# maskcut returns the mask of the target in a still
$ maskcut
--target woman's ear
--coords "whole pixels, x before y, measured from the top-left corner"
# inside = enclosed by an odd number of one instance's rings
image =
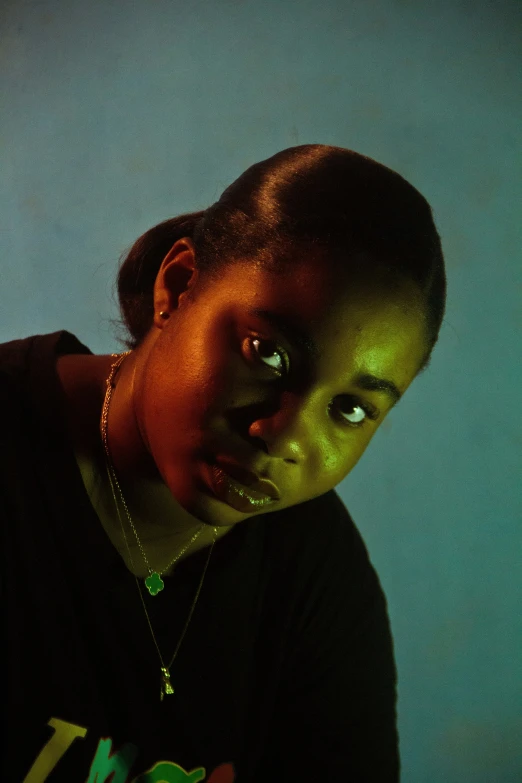
[[[160,317],[160,313],[169,314],[174,310],[179,308],[182,298],[196,282],[198,272],[195,266],[195,249],[192,241],[188,236],[176,241],[163,260],[155,280],[153,293],[154,311],[154,325],[163,329],[167,320],[164,315]]]

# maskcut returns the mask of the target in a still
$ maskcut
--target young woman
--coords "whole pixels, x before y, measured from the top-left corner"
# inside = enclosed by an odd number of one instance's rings
[[[361,536],[334,488],[350,473],[395,403],[428,365],[444,314],[446,282],[440,241],[428,203],[412,185],[383,165],[349,150],[320,144],[289,148],[247,169],[209,209],[169,219],[138,238],[118,272],[118,290],[127,337],[123,354],[94,355],[66,330],[0,345],[0,390],[2,406],[0,493],[3,630],[7,661],[3,705],[10,744],[4,749],[2,781],[200,781],[253,783],[285,781],[398,781],[397,678],[386,600]],[[367,492],[379,492],[378,475]]]

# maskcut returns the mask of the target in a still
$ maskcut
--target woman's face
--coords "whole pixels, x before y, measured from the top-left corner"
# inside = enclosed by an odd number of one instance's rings
[[[134,391],[135,412],[142,439],[168,489],[186,511],[210,525],[232,525],[251,516],[295,506],[325,493],[340,483],[355,466],[394,403],[393,388],[403,394],[417,373],[425,348],[422,316],[416,308],[413,285],[390,294],[382,285],[343,273],[343,280],[317,258],[302,258],[284,278],[239,261],[225,270],[218,281],[207,289],[199,287],[191,240],[179,240],[164,260],[154,286],[155,322],[140,349],[141,360]],[[219,458],[229,459],[276,484],[281,498],[268,506],[238,510],[214,489],[210,467]],[[275,321],[287,323],[303,336],[301,343]],[[168,321],[158,317],[161,309],[171,313]],[[186,294],[189,280],[193,299]],[[381,379],[382,390],[371,377]]]

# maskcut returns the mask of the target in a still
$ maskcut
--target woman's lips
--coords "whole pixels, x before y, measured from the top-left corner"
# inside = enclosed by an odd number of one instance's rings
[[[255,473],[226,457],[221,456],[216,458],[216,463],[228,475],[253,492],[253,497],[257,492],[260,496],[267,497],[273,500],[280,500],[280,495],[279,490],[274,483],[267,479],[262,479]]]
[[[209,483],[215,495],[221,500],[236,510],[248,514],[265,508],[274,504],[277,501],[270,496],[262,493],[239,482],[218,465],[216,463],[208,465],[209,475]]]

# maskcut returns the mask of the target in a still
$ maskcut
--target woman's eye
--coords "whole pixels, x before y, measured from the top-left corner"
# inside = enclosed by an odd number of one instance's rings
[[[373,419],[377,418],[376,414],[368,407],[364,405],[356,399],[346,398],[352,400],[346,405],[339,406],[345,409],[340,413],[345,421],[352,426],[358,427],[363,425],[367,419]],[[354,413],[351,411],[357,411]]]
[[[288,355],[285,350],[272,341],[256,337],[248,337],[247,342],[250,353],[254,353],[256,360],[272,370],[280,378],[284,373],[289,371],[290,363]],[[337,406],[339,412],[338,416],[343,424],[353,427],[362,427],[368,419],[375,420],[380,416],[377,410],[361,402],[359,398],[348,395],[342,395],[343,403]],[[330,408],[335,404],[330,403]]]
[[[254,347],[254,351],[260,361],[280,376],[284,371],[288,370],[288,356],[284,350],[276,345],[274,342],[257,338],[250,338],[249,343]],[[272,364],[268,363],[272,360]]]

